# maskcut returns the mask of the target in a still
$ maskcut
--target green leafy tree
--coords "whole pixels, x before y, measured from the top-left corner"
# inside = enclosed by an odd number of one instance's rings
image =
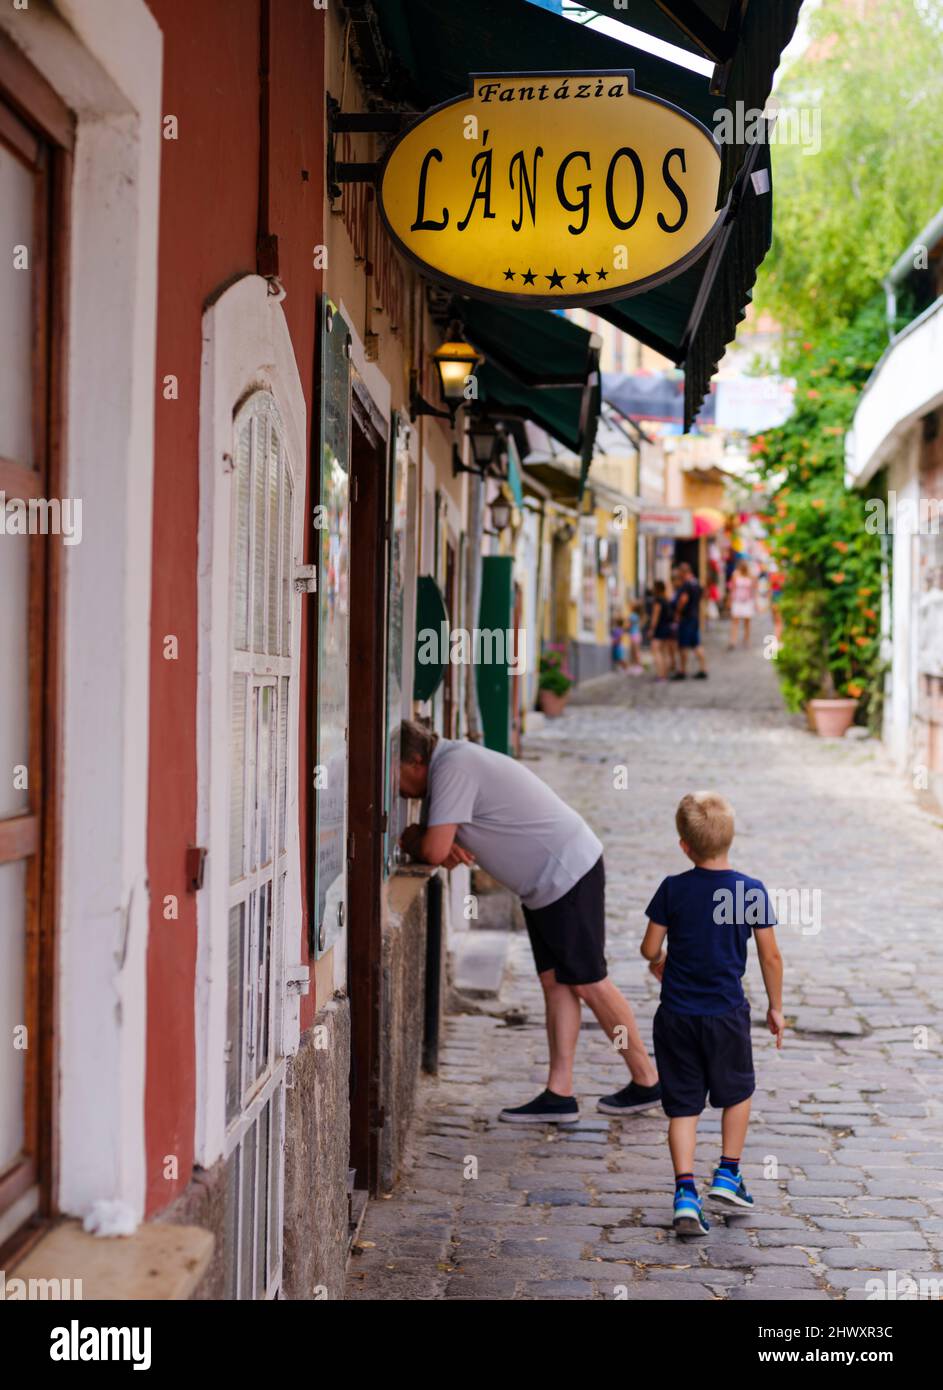
[[[784,637],[776,660],[786,701],[795,710],[816,697],[848,696],[859,700],[859,719],[876,728],[879,721],[883,672],[879,628],[882,557],[881,537],[868,527],[867,496],[844,485],[844,441],[861,389],[883,349],[886,338],[882,302],[879,298],[864,307],[849,326],[800,345],[794,412],[785,425],[756,438],[752,445],[762,475],[776,487],[768,520],[771,551],[786,578],[780,601]]]
[[[782,74],[776,92],[785,110],[803,110],[820,121],[821,147],[816,154],[813,143],[775,143],[772,150],[775,209],[773,248],[760,274],[755,300],[778,320],[786,334],[784,365],[790,368],[803,340],[849,325],[872,296],[894,261],[943,203],[943,0],[826,0],[809,15],[807,48]]]
[[[943,0],[824,0],[809,16],[807,47],[782,76],[777,94],[785,110],[818,116],[821,144],[816,152],[809,141],[773,144],[775,207],[773,249],[760,273],[755,300],[781,325],[780,368],[796,380],[795,413],[785,425],[754,441],[754,454],[773,494],[769,519],[772,551],[785,579],[780,601],[784,637],[776,660],[785,698],[795,710],[816,696],[843,695],[859,700],[858,719],[878,728],[883,684],[879,618],[882,583],[882,542],[867,526],[867,495],[844,487],[844,443],[862,388],[888,342],[881,282],[896,259],[943,203]]]

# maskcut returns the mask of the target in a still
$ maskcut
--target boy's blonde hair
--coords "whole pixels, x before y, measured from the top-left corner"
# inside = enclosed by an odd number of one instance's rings
[[[676,814],[676,827],[681,838],[690,850],[695,863],[717,857],[729,849],[735,834],[735,818],[733,809],[729,802],[719,794],[711,791],[703,791],[685,795],[679,803]]]

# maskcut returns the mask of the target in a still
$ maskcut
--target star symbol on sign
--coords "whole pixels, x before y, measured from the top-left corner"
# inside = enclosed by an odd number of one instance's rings
[[[597,278],[600,280],[604,280],[608,278],[608,273],[603,269],[601,267],[597,273]]]
[[[509,268],[504,271],[504,278],[507,280],[513,280],[515,277],[515,273]]]
[[[579,271],[576,273],[575,277],[578,283],[586,284],[589,279],[589,274],[581,267]]]
[[[552,274],[544,276],[549,280],[549,287],[561,287],[566,276],[559,274],[554,267]]]
[[[536,277],[535,273],[529,268],[528,268],[527,272],[523,273],[522,278],[524,284],[534,284]]]

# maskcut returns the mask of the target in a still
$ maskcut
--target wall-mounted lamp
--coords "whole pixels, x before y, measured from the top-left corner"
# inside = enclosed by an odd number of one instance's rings
[[[486,530],[486,534],[498,536],[510,526],[512,514],[512,502],[501,492],[490,502],[490,511],[493,529]]]
[[[464,339],[461,324],[453,322],[448,337],[431,356],[438,372],[441,394],[446,406],[445,410],[438,410],[423,399],[418,391],[417,374],[413,373],[410,408],[413,419],[422,414],[449,419],[454,426],[456,412],[465,399],[465,389],[468,378],[483,360],[482,356]]]
[[[471,457],[471,466],[462,463],[458,446],[453,444],[453,477],[465,471],[481,478],[488,475],[496,458],[499,441],[498,436],[491,430],[475,430],[468,428],[467,435]]]

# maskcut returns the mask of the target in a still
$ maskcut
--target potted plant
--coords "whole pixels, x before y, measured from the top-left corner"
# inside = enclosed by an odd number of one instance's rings
[[[785,698],[790,708],[804,711],[810,730],[823,737],[841,737],[855,720],[861,689],[852,683],[845,684],[845,693],[841,694],[835,680],[839,670],[831,650],[827,595],[817,588],[791,594],[786,617],[788,633],[776,660]]]
[[[540,662],[538,688],[538,704],[540,709],[547,717],[554,718],[563,714],[573,682],[570,674],[564,666],[563,649],[556,647],[550,647],[542,654]]]
[[[755,438],[750,449],[771,492],[766,522],[770,555],[784,579],[777,605],[782,630],[775,661],[788,707],[805,713],[810,729],[824,737],[842,736],[853,721],[876,732],[880,728],[885,668],[881,644],[882,537],[870,518],[871,504],[864,491],[845,486],[845,439],[861,389],[887,341],[879,296],[845,326],[796,345],[789,367],[796,382],[794,409],[786,423]]]
[[[859,702],[858,698],[850,695],[841,696],[837,694],[830,670],[828,670],[821,694],[807,702],[806,708],[807,720],[812,731],[821,737],[842,738],[854,721]]]

